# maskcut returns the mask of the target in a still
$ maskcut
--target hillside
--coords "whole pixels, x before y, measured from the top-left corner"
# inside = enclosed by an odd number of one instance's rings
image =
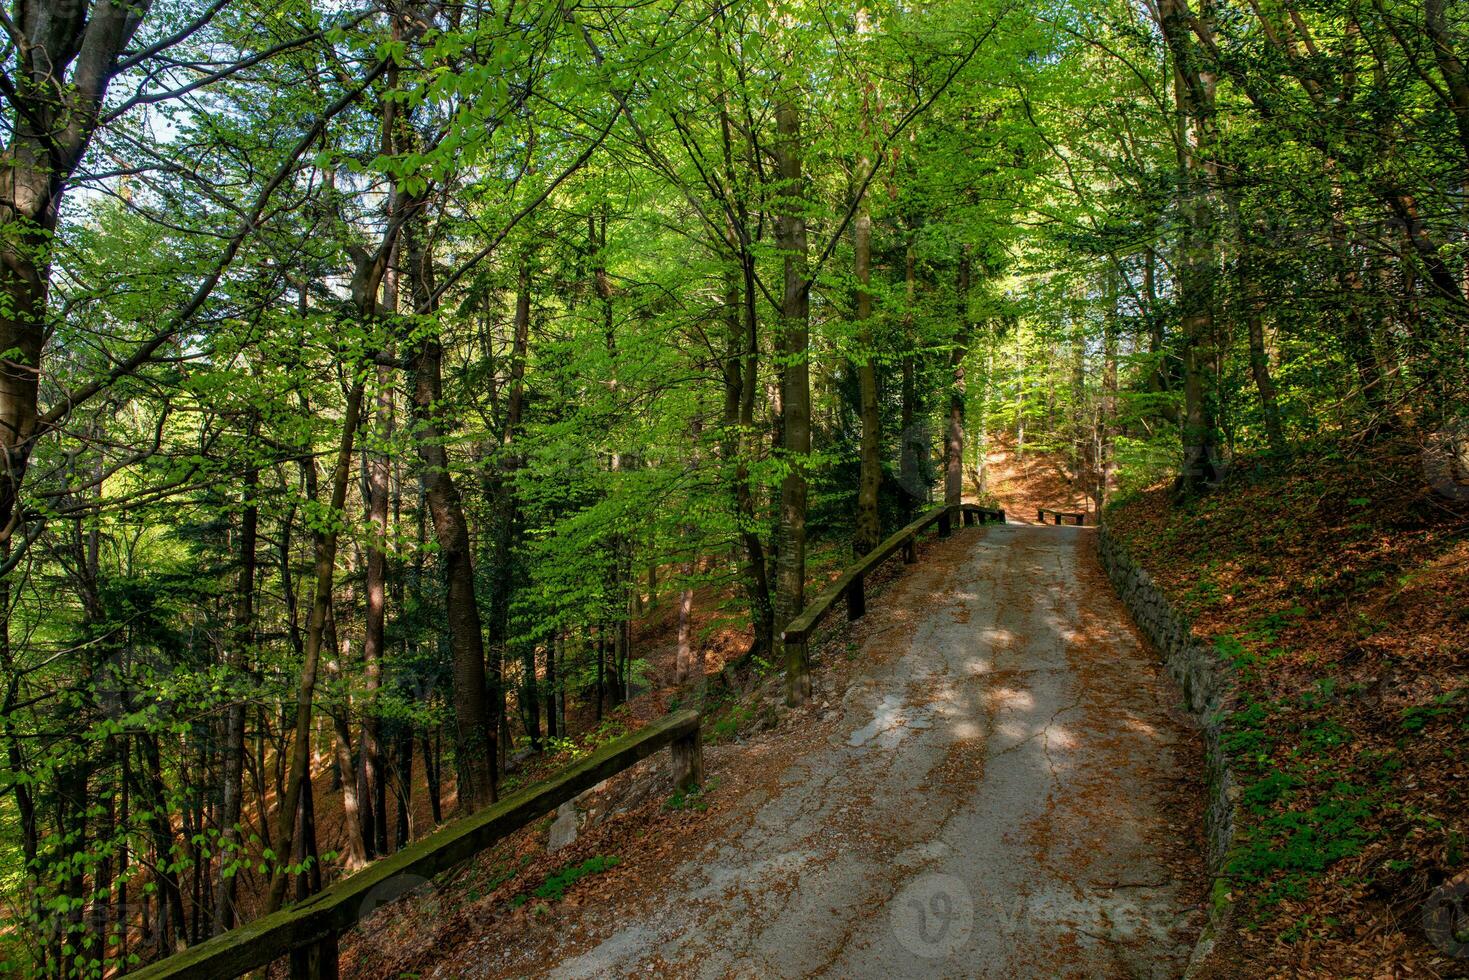
[[[1225,738],[1243,785],[1243,824],[1214,899],[1234,903],[1237,942],[1216,967],[1218,976],[1281,974],[1317,976],[1469,976],[1469,961],[1448,956],[1450,941],[1442,930],[1426,936],[1423,918],[1469,888],[1469,496],[1429,486],[1418,446],[1400,440],[1368,450],[1327,453],[1280,470],[1249,464],[1237,467],[1222,489],[1179,506],[1164,486],[1111,507],[1106,520],[1205,639],[1238,668],[1239,696]]]

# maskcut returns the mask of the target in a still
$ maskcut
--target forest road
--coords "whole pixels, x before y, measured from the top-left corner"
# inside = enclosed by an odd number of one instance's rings
[[[552,976],[843,977],[1175,977],[1182,974],[1199,922],[1201,848],[1194,827],[1200,753],[1154,654],[1144,646],[1096,562],[1094,529],[1008,525],[958,531],[871,603],[862,629],[858,679],[839,698],[831,692],[820,738],[770,779],[768,791],[745,793],[728,828],[669,876],[669,886],[651,901],[626,906],[553,956]]]

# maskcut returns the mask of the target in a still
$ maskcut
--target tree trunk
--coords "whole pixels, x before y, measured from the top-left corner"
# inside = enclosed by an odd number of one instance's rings
[[[430,805],[431,817],[436,826],[443,822],[441,798],[441,758],[440,754],[441,736],[440,730],[436,727],[431,733],[426,733],[422,741],[422,754],[425,767],[425,776]]]
[[[309,775],[312,706],[323,638],[330,605],[338,536],[334,523],[318,540],[315,573],[315,586],[296,701],[295,731],[289,776],[278,812],[277,854],[282,861],[291,853],[303,786]],[[347,400],[339,449],[332,480],[331,513],[338,514],[344,509],[355,434],[359,424],[363,395],[363,383],[359,380],[352,385]],[[268,909],[273,912],[283,904],[288,878],[279,864],[272,872]]]
[[[724,407],[725,434],[722,448],[727,459],[734,462],[732,485],[738,535],[743,551],[741,574],[754,635],[752,654],[767,659],[774,651],[774,611],[767,572],[767,556],[759,532],[748,461],[754,445],[754,411],[757,386],[758,341],[757,300],[753,257],[741,250],[739,271],[731,270],[726,278],[724,307],[727,335],[726,355],[724,361],[725,400]]]
[[[395,757],[393,769],[393,783],[397,814],[394,848],[399,851],[410,842],[413,836],[412,825],[411,800],[413,781],[413,765],[414,733],[410,723],[405,721],[395,741]]]
[[[676,682],[683,685],[695,677],[695,661],[692,640],[692,618],[693,588],[686,583],[679,594],[676,648]],[[684,563],[683,574],[687,577],[693,575],[693,562]]]
[[[697,568],[693,551],[695,529],[690,525],[683,525],[683,546],[689,552],[682,568],[683,581],[679,596],[676,647],[676,680],[680,685],[693,680],[702,681],[704,676],[703,650],[694,651],[692,632],[693,577]],[[693,447],[690,457],[690,469],[696,471],[700,464],[700,444],[702,437],[702,421],[697,413],[691,424],[690,436]]]
[[[39,383],[43,373],[41,359],[49,326],[47,309],[53,240],[62,206],[63,192],[83,158],[100,121],[100,110],[118,66],[118,55],[127,48],[144,20],[146,5],[106,2],[90,4],[16,4],[14,22],[5,22],[15,64],[7,77],[7,101],[16,108],[6,146],[0,154],[0,543],[8,543],[21,521],[20,492],[39,430]]]
[[[413,351],[410,373],[415,442],[422,465],[425,497],[437,539],[445,587],[445,611],[451,651],[456,732],[456,761],[461,782],[460,807],[466,813],[496,799],[497,739],[486,681],[486,659],[475,588],[474,571],[468,528],[459,493],[451,475],[440,416],[442,411],[441,346],[437,336],[426,336]],[[404,232],[404,254],[416,310],[430,311],[433,291],[431,255],[418,238],[418,230],[411,225]]]
[[[854,272],[858,284],[856,295],[857,342],[859,347],[857,370],[859,389],[861,427],[860,444],[860,464],[854,550],[859,557],[876,548],[881,538],[881,525],[878,507],[878,498],[881,479],[881,443],[878,383],[873,340],[869,323],[872,311],[872,295],[868,288],[871,277],[871,218],[865,204],[854,221]],[[867,170],[867,161],[863,158],[859,163],[859,171]]]
[[[916,258],[914,249],[910,244],[905,250],[905,308],[903,320],[905,350],[901,366],[901,397],[900,474],[906,523],[915,518],[919,503],[927,498],[922,473],[921,454],[926,455],[930,450],[926,433],[919,433],[915,354],[913,348],[917,342],[913,334],[913,312],[916,296]]]
[[[234,907],[238,877],[231,865],[241,861],[243,781],[245,702],[235,698],[228,706],[225,719],[218,875],[215,886],[213,934],[218,935],[234,926],[236,919]],[[254,599],[258,521],[258,469],[251,465],[244,474],[240,536],[240,567],[237,580],[233,629],[226,664],[233,678],[242,676],[254,642]],[[252,417],[248,432],[252,442],[258,431],[258,418]]]
[[[783,255],[784,277],[779,345],[783,366],[781,390],[784,474],[781,485],[780,537],[778,550],[775,625],[779,631],[803,610],[806,549],[807,492],[806,469],[811,446],[810,388],[808,354],[809,308],[808,251],[802,154],[800,109],[794,84],[787,82],[776,110],[777,132],[776,155],[781,184],[776,223],[777,245]],[[809,665],[797,646],[790,646],[787,667],[787,703],[798,704],[810,696]]]
[[[156,736],[151,733],[139,734],[137,743],[143,754],[146,797],[150,806],[148,822],[151,826],[151,840],[154,851],[154,876],[158,885],[161,926],[156,933],[160,950],[171,953],[187,945],[183,938],[186,922],[181,888],[175,868],[176,858],[174,851],[175,835],[170,815],[172,811],[167,796],[162,770],[161,754]]]
[[[341,775],[341,789],[343,797],[343,817],[346,840],[344,866],[349,872],[361,869],[368,863],[367,842],[370,838],[370,832],[361,812],[361,800],[363,783],[354,764],[347,710],[348,703],[345,698],[343,705],[331,715],[336,766]]]
[[[1101,460],[1101,470],[1096,508],[1099,514],[1115,493],[1117,477],[1116,442],[1118,433],[1119,373],[1118,355],[1120,329],[1118,304],[1117,271],[1115,267],[1109,267],[1107,275],[1108,306],[1104,325],[1103,366],[1103,395],[1099,423],[1101,431],[1099,445]]]
[[[387,853],[386,781],[382,753],[381,724],[378,697],[382,686],[386,608],[387,550],[390,467],[385,451],[379,450],[363,453],[366,470],[364,501],[368,511],[369,534],[365,575],[365,607],[363,649],[365,698],[361,705],[361,758],[367,793],[362,803],[371,813],[372,837],[366,842],[375,856]],[[392,437],[393,387],[390,367],[378,366],[375,423],[378,438],[384,446]],[[383,300],[384,311],[393,312],[397,306],[394,295]],[[392,273],[387,273],[384,278],[392,281]]]
[[[1246,314],[1251,371],[1260,401],[1266,429],[1268,443],[1274,455],[1285,456],[1288,450],[1282,427],[1274,385],[1269,372],[1268,357],[1265,343],[1263,320],[1258,299],[1251,293],[1247,298],[1249,308]]]
[[[964,246],[959,262],[956,287],[957,321],[953,348],[950,355],[951,382],[949,392],[946,442],[945,505],[950,511],[950,527],[958,527],[963,491],[963,463],[966,386],[964,360],[967,355],[971,332],[968,303],[971,285],[971,259],[968,246]]]
[[[1212,399],[1212,387],[1208,373],[1214,361],[1215,327],[1214,297],[1215,251],[1212,193],[1208,152],[1212,133],[1213,78],[1198,69],[1189,11],[1180,0],[1160,0],[1161,26],[1173,58],[1175,93],[1185,137],[1180,143],[1182,236],[1178,290],[1184,375],[1184,409],[1182,423],[1183,464],[1178,487],[1188,493],[1211,486],[1222,477]]]

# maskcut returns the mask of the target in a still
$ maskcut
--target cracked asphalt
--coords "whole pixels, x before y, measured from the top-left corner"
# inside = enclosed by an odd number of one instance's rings
[[[843,692],[818,692],[829,703],[810,743],[762,789],[744,793],[721,833],[678,867],[656,899],[633,903],[554,952],[548,972],[564,978],[648,974],[708,977],[1170,977],[1182,975],[1198,925],[1202,874],[1191,799],[1197,789],[1198,748],[1153,653],[1145,648],[1095,562],[1094,529],[1011,525],[960,531],[868,605],[855,681]]]

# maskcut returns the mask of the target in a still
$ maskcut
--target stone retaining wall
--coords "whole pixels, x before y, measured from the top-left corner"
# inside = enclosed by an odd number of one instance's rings
[[[1103,523],[1098,535],[1101,562],[1113,585],[1143,633],[1159,651],[1171,676],[1182,690],[1187,708],[1201,729],[1205,744],[1207,775],[1206,838],[1208,845],[1208,866],[1211,876],[1219,874],[1232,844],[1239,792],[1221,743],[1226,719],[1234,697],[1232,669],[1222,661],[1213,646],[1194,637],[1187,617],[1175,610],[1147,571],[1132,560]],[[1211,900],[1208,922],[1190,960],[1190,973],[1197,969],[1227,926],[1228,905]]]

